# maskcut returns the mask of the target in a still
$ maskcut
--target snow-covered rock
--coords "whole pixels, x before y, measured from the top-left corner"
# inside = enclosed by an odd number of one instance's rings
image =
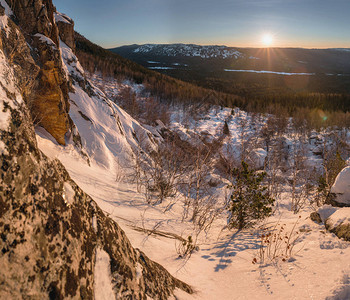
[[[336,196],[334,200],[334,201],[338,203],[342,206],[350,206],[350,166],[346,167],[340,172],[336,178],[335,182],[331,189],[331,193],[334,193]]]
[[[322,221],[323,222],[324,222],[333,214],[337,211],[337,208],[334,207],[330,205],[325,204],[327,205],[324,205],[318,209],[318,214],[319,214]]]
[[[329,226],[330,229],[333,229],[339,226],[340,225],[345,225],[350,224],[350,208],[346,208],[340,208],[335,211],[327,218],[327,222]]]
[[[342,238],[348,241],[350,241],[350,207],[343,207],[345,208],[340,208],[336,211],[329,217],[326,219],[325,224],[326,228],[331,232],[335,233],[339,238]]]
[[[263,169],[265,164],[265,160],[267,156],[267,151],[261,148],[257,148],[252,151],[249,156],[252,161],[254,166],[258,169]]]
[[[130,166],[134,151],[140,147],[147,152],[157,149],[151,132],[142,126],[126,112],[113,102],[107,98],[105,94],[86,79],[84,75],[84,70],[80,64],[72,49],[68,47],[65,43],[61,41],[60,46],[61,53],[68,77],[72,78],[73,91],[69,93],[70,103],[70,108],[69,115],[76,127],[83,151],[88,155],[90,161],[94,161],[98,164],[112,171],[116,170],[116,166],[117,160],[125,166]]]

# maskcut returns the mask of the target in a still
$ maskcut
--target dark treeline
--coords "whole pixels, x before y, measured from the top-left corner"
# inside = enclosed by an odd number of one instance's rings
[[[76,32],[76,54],[85,70],[91,73],[101,72],[102,76],[115,78],[119,80],[131,80],[139,84],[143,84],[150,95],[160,102],[179,103],[185,105],[190,105],[204,103],[219,105],[227,107],[239,107],[250,112],[269,113],[282,117],[294,117],[303,126],[311,128],[318,128],[328,126],[350,127],[350,94],[323,93],[291,92],[279,89],[267,93],[255,92],[254,84],[249,89],[246,85],[243,89],[231,84],[229,88],[222,87],[212,84],[207,84],[211,89],[198,86],[148,69],[92,43]]]

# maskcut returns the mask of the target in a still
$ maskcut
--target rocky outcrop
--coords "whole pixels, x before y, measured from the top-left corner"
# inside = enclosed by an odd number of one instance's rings
[[[13,11],[16,19],[19,25],[26,34],[31,35],[38,33],[42,34],[53,40],[55,44],[58,44],[58,32],[57,28],[54,23],[54,14],[55,8],[53,5],[51,0],[37,0],[33,1],[25,0],[5,0],[9,5]]]
[[[33,44],[40,54],[40,59],[38,59],[41,67],[39,74],[35,82],[34,87],[27,101],[31,106],[31,111],[35,121],[39,123],[43,127],[61,144],[65,145],[65,135],[69,129],[69,121],[68,112],[69,108],[68,101],[68,83],[63,72],[60,51],[52,41],[46,37],[40,34],[33,35]]]
[[[111,282],[115,296],[119,299],[167,299],[177,287],[189,292],[193,292],[189,286],[173,277],[160,265],[150,260],[141,252],[133,248],[121,228],[101,211],[94,201],[78,187],[58,160],[50,160],[38,149],[31,116],[27,107],[32,96],[39,102],[46,100],[48,105],[56,105],[66,92],[63,87],[65,83],[58,68],[58,54],[56,45],[54,30],[46,20],[50,20],[50,3],[44,1],[45,7],[38,11],[40,1],[9,1],[17,15],[18,20],[28,16],[27,41],[30,37],[32,45],[37,45],[38,49],[35,55],[29,49],[19,27],[4,15],[4,10],[0,10],[1,25],[0,32],[0,204],[0,299],[94,299],[96,276],[96,254],[101,249],[109,256]],[[30,20],[32,16],[37,16],[40,24],[36,25]],[[33,103],[35,109],[48,111],[47,107],[37,107],[38,103]],[[62,135],[55,132],[57,140],[63,142]],[[58,108],[54,108],[50,113],[55,114]],[[68,107],[59,108],[64,112]]]
[[[35,62],[31,55],[30,50],[23,35],[19,30],[15,23],[8,20],[6,30],[0,30],[0,48],[3,52],[7,54],[7,59],[9,63],[16,72],[17,76],[17,83],[22,93],[25,98],[30,94],[33,88],[35,81],[34,79],[39,75],[40,68]],[[4,18],[6,18],[4,9],[0,4],[0,17],[2,14]]]
[[[37,0],[33,1],[23,0],[6,0],[14,13],[14,17],[24,35],[25,39],[30,45],[32,49],[31,53],[39,71],[32,78],[30,88],[25,91],[24,95],[34,121],[42,126],[61,144],[65,145],[65,135],[69,131],[70,125],[68,113],[69,109],[68,94],[69,84],[63,69],[59,49],[59,36],[57,27],[54,18],[55,8],[50,0]]]
[[[59,36],[64,43],[70,48],[74,51],[75,50],[74,29],[74,21],[70,18],[62,13],[56,12],[55,15],[55,21],[58,27],[59,32]]]
[[[30,298],[35,299],[61,299],[71,298],[94,299],[94,270],[96,249],[103,249],[109,256],[115,294],[121,299],[146,299],[146,295],[156,299],[167,299],[176,287],[191,292],[191,288],[182,282],[172,277],[164,268],[148,259],[143,253],[133,249],[125,234],[115,222],[105,216],[92,199],[75,184],[59,161],[50,161],[37,149],[34,132],[23,106],[18,110],[7,107],[12,116],[9,131],[1,131],[1,140],[6,146],[1,156],[0,171],[0,229],[1,235],[0,252],[0,299]],[[137,276],[139,266],[141,266],[142,274]]]

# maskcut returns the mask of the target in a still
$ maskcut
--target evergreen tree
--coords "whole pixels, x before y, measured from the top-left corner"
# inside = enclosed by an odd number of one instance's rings
[[[262,182],[266,174],[265,172],[257,173],[252,169],[249,169],[249,165],[242,160],[242,169],[233,169],[233,174],[236,181],[230,198],[229,209],[231,215],[229,219],[229,227],[241,229],[254,225],[259,220],[261,220],[271,215],[272,211],[272,206],[274,205],[275,199],[271,198],[266,187],[262,186]]]

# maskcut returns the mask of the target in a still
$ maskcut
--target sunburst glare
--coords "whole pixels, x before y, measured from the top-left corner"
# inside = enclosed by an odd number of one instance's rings
[[[271,46],[272,45],[274,40],[273,35],[269,33],[265,33],[262,37],[262,44],[267,47]]]

